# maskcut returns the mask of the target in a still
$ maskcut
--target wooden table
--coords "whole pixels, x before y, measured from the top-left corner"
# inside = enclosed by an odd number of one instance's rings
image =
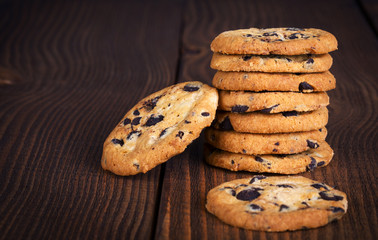
[[[254,239],[376,239],[378,235],[377,210],[377,138],[378,14],[377,1],[329,0],[308,1],[282,0],[248,1],[205,0],[125,1],[89,1],[0,1],[0,239]],[[104,140],[124,114],[142,98],[169,85],[179,82],[196,80],[210,84],[215,71],[210,69],[209,65],[212,54],[209,47],[211,41],[220,32],[231,29],[253,27],[275,27],[279,26],[312,27],[324,29],[334,34],[339,42],[339,50],[331,53],[334,63],[331,69],[337,80],[337,88],[329,92],[331,103],[329,107],[330,115],[327,140],[336,153],[330,165],[301,175],[327,183],[347,193],[349,202],[348,213],[340,220],[318,229],[278,233],[248,231],[226,225],[205,210],[206,193],[222,182],[253,175],[246,172],[232,172],[209,166],[203,160],[203,136],[193,142],[186,151],[145,174],[128,177],[119,177],[101,169],[100,162]]]

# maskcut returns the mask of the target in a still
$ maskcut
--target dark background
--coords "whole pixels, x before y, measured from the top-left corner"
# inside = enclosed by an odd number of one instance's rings
[[[89,1],[0,1],[0,239],[222,239],[373,239],[378,236],[377,205],[377,109],[378,43],[377,39],[378,3],[372,0],[320,0],[316,1],[274,0],[257,1],[243,0],[120,1]],[[252,232],[226,225],[205,210],[206,193],[222,182],[253,175],[246,172],[236,173],[209,166],[204,163],[202,154],[203,136],[192,143],[186,151],[145,174],[127,177],[119,177],[102,170],[100,163],[103,141],[126,112],[145,96],[172,84],[185,81],[200,81],[210,84],[215,71],[209,68],[212,53],[209,46],[212,39],[222,31],[249,27],[311,27],[324,29],[334,34],[339,41],[339,50],[331,53],[334,63],[331,69],[337,80],[337,88],[329,92],[330,98],[328,132],[327,140],[336,153],[329,166],[299,175],[325,182],[347,193],[349,204],[348,212],[341,220],[316,229],[279,233]]]

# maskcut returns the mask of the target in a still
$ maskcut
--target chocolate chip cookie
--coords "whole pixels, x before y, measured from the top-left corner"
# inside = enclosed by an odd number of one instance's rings
[[[326,92],[303,93],[299,92],[260,92],[238,91],[229,91],[219,90],[219,109],[225,111],[229,111],[237,113],[242,113],[246,112],[259,111],[266,113],[274,113],[290,111],[296,111],[301,112],[317,110],[322,107],[326,107],[329,103],[329,98]]]
[[[287,176],[269,177],[262,175],[256,175],[251,178],[239,179],[224,183],[210,190],[207,195],[206,209],[222,221],[233,226],[253,230],[273,232],[278,231],[291,231],[300,229],[315,228],[326,225],[330,222],[341,218],[346,213],[348,205],[346,194],[324,183],[316,181],[300,176]]]
[[[245,54],[268,55],[272,54],[283,55],[319,54],[327,53],[336,50],[338,44],[334,35],[326,31],[313,28],[299,28],[290,27],[286,28],[256,28],[242,29],[226,31],[218,35],[211,43],[211,50],[214,52],[218,52],[226,54]]]
[[[184,151],[188,144],[189,144],[200,135],[202,129],[210,125],[215,116],[218,100],[218,95],[217,90],[207,85],[200,82],[186,82],[170,86],[151,95],[143,99],[132,108],[121,120],[105,141],[101,163],[103,168],[119,175],[133,175],[141,172],[145,173],[156,166],[166,161],[170,158]]]
[[[305,92],[319,92],[333,90],[336,86],[336,81],[334,76],[328,71],[320,73],[275,73],[253,72],[229,72],[217,71],[214,76],[211,84],[218,89],[223,90],[248,91],[258,92],[263,91],[282,91]]]
[[[212,128],[207,128],[205,131],[205,138],[207,142],[216,148],[226,151],[237,153],[254,155],[267,154],[292,154],[302,152],[312,148],[318,148],[321,142],[324,142],[327,134],[326,128],[311,131],[292,133],[261,134],[243,133],[232,131],[223,131]]]
[[[312,171],[319,167],[323,167],[328,165],[332,159],[334,153],[331,147],[325,142],[321,142],[318,148],[310,148],[309,150],[295,154],[281,154],[259,155],[253,155],[234,153],[217,149],[205,143],[205,159],[208,164],[233,171],[244,171],[266,173],[291,174],[296,174],[308,171]]]
[[[283,133],[307,131],[318,129],[325,127],[328,122],[328,111],[326,107],[323,107],[317,110],[309,112],[299,112],[295,111],[276,113],[271,114],[269,113],[256,112],[242,113],[238,113],[219,111],[217,112],[216,117],[212,125],[214,128],[222,130],[233,130],[238,132],[255,133]]]

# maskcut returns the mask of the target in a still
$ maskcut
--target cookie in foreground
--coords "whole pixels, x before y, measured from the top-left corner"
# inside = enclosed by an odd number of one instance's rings
[[[218,94],[216,89],[200,82],[183,82],[163,89],[143,99],[130,110],[126,114],[107,138],[104,143],[101,164],[104,169],[112,172],[118,175],[134,175],[141,172],[145,173],[160,164],[166,161],[172,157],[184,151],[189,144],[200,135],[202,129],[210,125],[214,118],[218,102]]]
[[[334,35],[324,30],[312,28],[296,28],[291,27],[287,28],[263,28],[265,29],[256,28],[242,29],[226,31],[218,35],[211,43],[211,50],[214,52],[219,52],[227,54],[246,54],[267,55],[271,54],[286,55],[315,54],[322,54],[337,50],[337,41]]]
[[[257,175],[251,178],[240,179],[224,183],[208,191],[206,209],[224,222],[233,226],[253,230],[274,232],[279,231],[290,231],[309,228],[315,228],[326,225],[330,222],[341,218],[347,212],[347,197],[345,193],[335,189],[323,183],[300,176],[287,176],[269,177],[261,175]]]

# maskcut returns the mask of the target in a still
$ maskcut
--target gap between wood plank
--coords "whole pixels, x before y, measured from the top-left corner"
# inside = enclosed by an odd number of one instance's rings
[[[153,225],[151,235],[151,239],[155,239],[156,235],[158,222],[161,203],[162,193],[164,181],[166,167],[166,163],[162,163],[164,164],[161,164],[161,168],[159,178],[158,188],[156,196],[156,203],[155,211],[153,219]],[[183,47],[183,40],[184,22],[184,16],[183,11],[185,3],[183,0],[181,7],[181,14],[179,31],[178,48],[178,53],[176,69],[175,73],[174,82],[173,84],[177,84],[179,82],[181,65],[183,52],[182,45]]]
[[[367,12],[366,7],[363,2],[364,1],[358,0],[356,0],[357,4],[358,7],[365,19],[366,19],[367,23],[374,33],[377,38],[378,36],[378,32],[377,30],[378,26],[375,26],[374,22],[368,11]]]

